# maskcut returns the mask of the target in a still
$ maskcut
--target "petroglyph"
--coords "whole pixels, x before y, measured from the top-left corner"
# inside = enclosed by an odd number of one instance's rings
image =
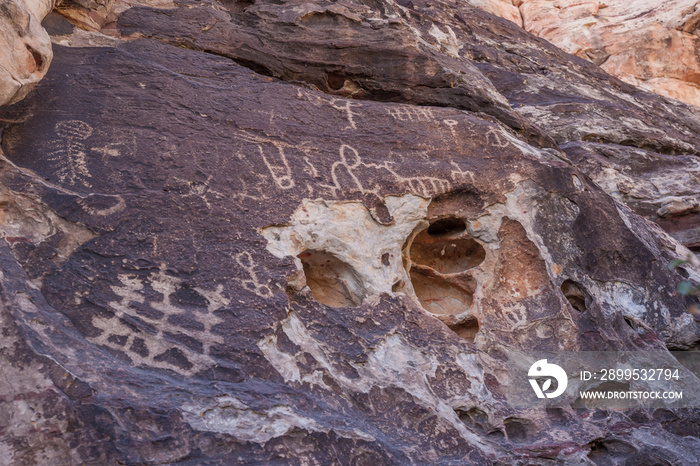
[[[475,179],[474,173],[469,171],[465,171],[455,162],[453,161],[449,163],[454,168],[451,173],[450,176],[455,183],[467,183],[474,184]]]
[[[339,150],[340,160],[332,165],[331,172],[331,176],[335,187],[339,189],[343,186],[339,178],[346,176],[350,181],[351,188],[356,189],[363,193],[366,192],[362,184],[353,171],[362,165],[362,161],[356,149],[346,144],[342,144]]]
[[[241,280],[241,284],[246,290],[250,291],[263,298],[270,298],[273,296],[273,292],[268,284],[261,283],[255,270],[257,265],[248,251],[244,251],[236,255],[236,261],[247,273],[250,278]]]
[[[121,195],[116,195],[112,196],[108,196],[115,199],[116,201],[114,205],[110,207],[106,208],[97,208],[90,206],[89,202],[85,199],[81,199],[78,203],[82,207],[84,211],[92,215],[101,216],[106,216],[114,214],[123,211],[126,207],[126,203],[124,199]]]
[[[457,120],[446,119],[442,121],[444,122],[443,123],[447,125],[451,132],[454,137],[458,136],[457,135],[455,129],[455,128],[458,124]]]
[[[180,279],[167,275],[163,266],[159,271],[145,277],[123,274],[118,277],[123,286],[111,286],[112,291],[121,299],[108,303],[115,315],[107,317],[101,315],[93,317],[92,324],[103,332],[98,337],[87,337],[93,343],[106,346],[112,349],[125,352],[135,365],[157,367],[171,370],[187,375],[191,375],[213,364],[215,360],[209,355],[212,344],[223,343],[223,337],[212,333],[212,328],[222,321],[214,312],[226,306],[231,302],[223,295],[223,288],[220,284],[214,291],[189,286]],[[198,304],[181,304],[189,300]]]
[[[360,108],[364,105],[350,99],[330,98],[324,96],[298,89],[297,92],[297,96],[303,98],[317,106],[324,105],[328,105],[337,110],[343,112],[345,118],[347,119],[348,125],[343,128],[343,130],[353,130],[357,129],[355,117],[360,117],[362,113],[355,112],[352,108]]]
[[[377,183],[371,186],[366,182],[361,181],[357,174],[359,170],[370,170],[378,171],[382,173],[376,173],[369,179],[381,180],[394,179],[398,184],[403,186],[412,194],[424,197],[430,197],[450,190],[452,186],[451,180],[427,176],[406,176],[399,173],[393,168],[397,163],[386,161],[381,164],[365,163],[355,148],[347,144],[341,144],[339,151],[340,160],[333,163],[331,170],[331,178],[334,185],[321,185],[321,187],[328,188],[331,196],[336,197],[340,191],[357,191],[362,194],[374,194],[379,195],[381,190],[381,184]]]
[[[403,105],[397,105],[397,106],[388,108],[387,111],[395,120],[404,122],[408,121],[413,122],[426,122],[435,120],[432,109],[428,107],[424,107]]]
[[[503,132],[503,130],[491,128],[486,132],[486,140],[489,145],[497,147],[502,148],[508,147],[511,143],[510,139]]]
[[[47,155],[47,159],[57,163],[56,175],[61,182],[67,182],[73,185],[80,183],[90,187],[86,180],[91,177],[87,167],[87,159],[86,157],[88,150],[84,142],[93,134],[93,128],[88,124],[79,120],[68,120],[60,122],[55,125],[55,132],[58,138],[50,142],[49,146],[53,149]]]
[[[435,195],[449,191],[451,188],[450,180],[431,177],[413,177],[411,178],[404,178],[405,182],[407,182],[411,193],[426,197],[431,197]]]
[[[343,105],[337,105],[336,103],[339,99],[334,99],[330,101],[330,105],[334,108],[339,110],[344,111],[346,117],[349,125],[344,128],[344,130],[353,129],[353,130],[357,128],[354,118],[356,116],[360,116],[360,113],[354,112],[351,107],[361,107],[361,104],[346,99],[342,99]]]
[[[296,186],[285,150],[293,149],[298,147],[287,143],[277,140],[271,138],[254,135],[246,131],[242,131],[240,134],[241,139],[256,144],[262,159],[269,171],[276,185],[283,189],[290,189]]]

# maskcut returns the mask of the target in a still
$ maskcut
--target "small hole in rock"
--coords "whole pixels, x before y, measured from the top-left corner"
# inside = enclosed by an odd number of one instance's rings
[[[345,84],[345,77],[335,73],[330,73],[327,77],[327,84],[331,90],[338,90],[342,89]]]
[[[445,236],[458,234],[466,230],[466,225],[464,220],[454,217],[440,219],[430,224],[427,230],[427,233],[432,236]]]
[[[390,257],[391,257],[389,253],[383,253],[381,257],[381,263],[385,266],[389,266],[390,264]]]
[[[623,317],[624,320],[628,326],[636,332],[640,329],[639,328],[638,324],[628,317]]]
[[[479,330],[479,325],[478,320],[474,317],[472,317],[459,324],[450,327],[457,335],[463,338],[471,343],[474,343],[475,337]]]
[[[505,437],[505,435],[502,430],[498,429],[491,431],[487,433],[487,437],[488,437],[493,440],[498,441],[502,441]]]
[[[399,280],[400,281],[395,282],[392,287],[392,292],[396,293],[402,290],[404,284],[403,281]]]
[[[523,442],[528,440],[533,437],[534,426],[530,420],[512,417],[506,419],[504,423],[506,434],[509,440],[513,442]]]
[[[333,307],[340,307],[359,306],[366,295],[366,291],[361,281],[351,266],[331,254],[322,251],[308,250],[298,255],[302,263],[307,285],[310,289],[315,300],[323,304]]]
[[[479,408],[474,407],[466,411],[459,409],[455,410],[460,419],[464,424],[481,432],[484,432],[489,425],[488,418],[487,414]]]
[[[585,312],[587,308],[586,303],[587,294],[579,284],[571,280],[565,280],[561,286],[561,290],[564,295],[573,308],[581,312]]]
[[[628,443],[616,440],[604,440],[600,439],[590,442],[590,451],[587,457],[595,464],[630,464],[627,460],[638,451]],[[659,464],[655,462],[648,464]]]
[[[411,270],[410,274],[415,294],[424,309],[434,314],[445,315],[453,315],[461,313],[467,310],[472,305],[473,294],[463,288],[444,279],[424,274],[419,271]]]

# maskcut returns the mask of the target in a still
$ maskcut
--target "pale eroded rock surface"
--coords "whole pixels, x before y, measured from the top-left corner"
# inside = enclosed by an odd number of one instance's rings
[[[41,25],[41,21],[52,9],[54,5],[53,0],[1,0],[0,5],[0,105],[10,104],[21,100],[46,73],[52,58],[52,54],[50,37]]]
[[[604,70],[629,83],[700,107],[700,34],[700,3],[696,0],[613,0],[599,1],[577,0],[512,0],[512,3],[495,0],[469,0],[472,4],[524,27],[528,31],[551,42],[566,51],[596,63]]]

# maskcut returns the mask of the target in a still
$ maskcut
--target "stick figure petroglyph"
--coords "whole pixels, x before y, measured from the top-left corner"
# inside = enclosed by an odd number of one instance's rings
[[[351,107],[361,107],[361,105],[346,99],[343,100],[344,104],[340,106],[336,105],[337,99],[330,100],[330,104],[333,108],[344,111],[346,113],[346,117],[350,125],[343,128],[344,130],[351,129],[356,129],[356,124],[353,117],[362,115],[353,111]]]
[[[246,290],[250,291],[263,298],[271,298],[273,294],[269,286],[265,284],[261,284],[257,274],[255,271],[256,265],[250,253],[245,251],[236,255],[236,261],[248,274],[250,278],[248,279],[241,280],[241,284]]]
[[[447,125],[451,132],[454,137],[458,136],[457,135],[455,129],[455,128],[458,124],[457,120],[446,119],[442,121]]]
[[[360,117],[361,113],[353,111],[353,108],[361,108],[363,105],[355,101],[348,99],[328,98],[299,89],[297,91],[297,96],[306,100],[316,105],[329,105],[334,108],[343,112],[348,122],[348,126],[344,127],[343,130],[356,129],[355,117]]]

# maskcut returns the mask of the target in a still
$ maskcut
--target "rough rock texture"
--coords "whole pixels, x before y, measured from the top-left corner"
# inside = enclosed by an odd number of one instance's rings
[[[603,70],[629,83],[700,107],[700,29],[700,3],[696,0],[608,0],[604,1],[570,0],[513,0],[512,3],[499,0],[469,0],[472,4],[524,27],[527,31],[544,38],[568,52],[589,60],[601,66]]]
[[[50,37],[41,25],[41,21],[52,9],[54,5],[54,0],[1,0],[0,5],[0,105],[11,104],[21,100],[46,73],[52,58],[52,54]]]
[[[671,272],[667,264],[690,251],[632,208],[648,216],[691,245],[697,233],[697,158],[700,151],[700,121],[691,107],[629,86],[502,19],[459,2],[409,2],[184,2],[170,9],[137,6],[114,13],[117,22],[88,32],[53,19],[55,59],[46,78],[19,104],[1,109],[1,166],[2,371],[0,458],[9,464],[369,464],[658,464],[692,464],[700,454],[700,412],[514,408],[506,402],[508,352],[516,349],[573,350],[698,349],[700,328],[687,309],[694,301],[674,292],[680,279],[700,280],[700,270],[691,264]]]
[[[672,226],[657,214],[673,197],[691,203],[699,201],[697,156],[700,145],[700,114],[697,109],[647,93],[616,80],[585,61],[573,60],[564,53],[477,9],[448,1],[424,3],[413,0],[408,7],[393,3],[384,4],[382,9],[348,3],[321,5],[305,3],[291,15],[285,5],[253,4],[236,15],[215,3],[199,3],[175,10],[132,8],[121,15],[118,22],[122,34],[134,37],[144,35],[176,45],[227,56],[261,73],[292,81],[304,81],[332,95],[424,105],[446,106],[491,114],[537,147],[559,146],[595,181],[643,215],[666,226],[673,235],[692,248],[700,247],[700,214],[694,209],[676,211]],[[631,148],[645,150],[647,162],[627,163]],[[626,186],[630,183],[640,188],[631,192]]]
[[[572,0],[558,1],[524,0],[520,8],[523,26],[529,31],[550,41],[565,50],[599,64],[605,71],[627,82],[700,107],[700,2],[693,0],[652,1],[646,0],[608,0],[604,2]]]

